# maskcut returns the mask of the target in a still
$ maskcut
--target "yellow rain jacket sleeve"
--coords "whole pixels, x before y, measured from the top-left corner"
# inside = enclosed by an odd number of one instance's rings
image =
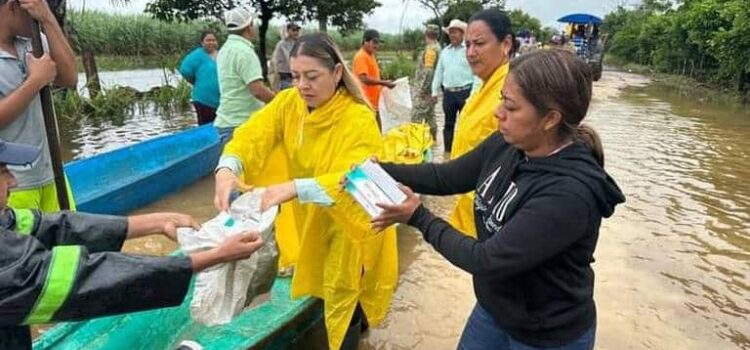
[[[498,123],[494,113],[498,105],[502,103],[501,92],[510,67],[508,63],[497,68],[488,81],[484,82],[477,92],[468,99],[458,118],[451,156],[452,160],[469,152],[477,146],[491,134],[498,129]],[[450,219],[451,224],[460,231],[476,238],[476,232],[473,209],[474,191],[463,195],[459,195]]]
[[[235,131],[235,135],[241,131],[244,134],[252,133],[256,136],[254,140],[261,143],[250,149],[257,153],[244,156],[255,161],[248,163],[254,167],[249,169],[243,163],[243,171],[242,180],[246,183],[255,186],[266,186],[291,180],[290,179],[287,160],[280,142],[280,129],[279,121],[274,121],[274,116],[267,113],[257,113]],[[299,237],[294,220],[295,205],[288,203],[281,206],[279,215],[275,223],[275,232],[280,254],[278,266],[281,271],[293,267],[296,263],[299,252]],[[243,160],[242,152],[245,151],[246,140],[234,141],[234,137],[224,149],[224,154],[232,155]],[[260,118],[264,120],[252,124],[250,121]],[[256,127],[262,129],[252,132]]]
[[[281,146],[287,160],[291,178],[315,178],[335,202],[331,207],[323,207],[293,201],[295,222],[299,235],[299,253],[292,284],[292,297],[311,295],[324,299],[324,313],[330,349],[339,349],[357,304],[361,305],[370,324],[376,325],[384,319],[397,283],[398,271],[395,227],[378,234],[369,229],[370,218],[348,195],[340,190],[339,179],[351,166],[379,153],[383,145],[373,112],[364,104],[358,102],[344,90],[340,90],[325,104],[310,111],[296,89],[287,89],[277,95],[272,102],[256,113],[254,117],[235,131],[233,138],[224,152],[241,159],[246,178],[257,175],[267,160],[265,156],[276,146]]]

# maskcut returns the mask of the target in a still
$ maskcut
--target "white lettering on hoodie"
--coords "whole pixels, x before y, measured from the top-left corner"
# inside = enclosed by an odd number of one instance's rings
[[[484,203],[480,198],[487,198],[488,191],[491,188],[502,168],[502,164],[489,175],[477,189],[478,196],[475,201],[475,206],[482,211],[486,211],[488,206],[492,206],[491,214],[486,216],[484,223],[486,228],[491,231],[497,231],[502,228],[507,209],[510,204],[516,197],[518,193],[518,189],[515,182],[511,181],[500,201],[493,206],[492,205],[495,199],[494,195]]]

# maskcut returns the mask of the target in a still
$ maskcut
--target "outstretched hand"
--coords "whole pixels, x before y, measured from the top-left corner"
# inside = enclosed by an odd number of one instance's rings
[[[377,231],[381,231],[390,226],[396,223],[408,223],[416,210],[421,204],[421,202],[419,198],[409,187],[399,184],[399,189],[406,194],[406,200],[399,204],[388,204],[380,203],[376,205],[382,209],[383,209],[382,213],[372,220],[372,227]]]
[[[289,201],[297,197],[297,191],[294,181],[268,186],[263,193],[261,200],[261,210],[264,211],[272,207]]]
[[[341,190],[344,190],[347,183],[348,183],[348,180],[345,173],[339,181],[339,185],[341,186]],[[369,160],[376,164],[380,163],[379,162],[379,159],[375,156],[371,156]],[[358,164],[352,164],[350,167],[350,171],[354,171]]]
[[[208,250],[195,253],[189,255],[194,272],[199,272],[205,269],[221,263],[229,262],[248,258],[256,251],[261,248],[264,242],[261,236],[256,232],[245,232],[231,236],[224,241],[218,246]]]
[[[164,213],[164,218],[163,231],[165,236],[173,241],[177,241],[177,228],[188,227],[193,228],[195,231],[200,230],[201,226],[192,216],[178,213]]]
[[[222,211],[227,211],[230,205],[229,200],[230,195],[234,189],[244,192],[253,191],[253,186],[246,184],[239,179],[232,171],[227,168],[222,168],[217,171],[215,175],[215,191],[214,204],[217,210]]]

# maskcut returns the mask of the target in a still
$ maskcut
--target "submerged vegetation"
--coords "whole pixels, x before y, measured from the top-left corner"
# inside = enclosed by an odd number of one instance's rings
[[[94,98],[85,97],[75,91],[65,90],[56,91],[53,95],[54,103],[57,116],[71,121],[75,121],[85,118],[97,121],[111,121],[117,124],[122,123],[130,116],[136,113],[141,113],[154,110],[160,114],[168,115],[186,111],[190,105],[191,86],[186,82],[181,80],[177,86],[166,85],[154,88],[146,92],[141,92],[129,87],[118,86],[104,90]]]

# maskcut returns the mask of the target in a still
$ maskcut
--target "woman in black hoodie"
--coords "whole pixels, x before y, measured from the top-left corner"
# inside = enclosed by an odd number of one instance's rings
[[[383,168],[402,184],[408,200],[399,205],[382,205],[384,212],[372,222],[376,228],[384,228],[396,222],[406,223],[419,229],[427,241],[453,264],[472,274],[477,303],[466,325],[458,349],[592,349],[595,343],[596,313],[593,297],[594,275],[591,265],[602,219],[611,216],[616,205],[624,201],[624,195],[603,168],[604,156],[599,136],[592,128],[580,124],[587,112],[592,92],[592,74],[586,63],[566,51],[546,50],[523,55],[513,61],[502,94],[504,102],[496,112],[500,132],[493,134],[471,152],[457,159],[441,164],[407,165],[382,164]],[[476,190],[474,206],[478,238],[474,239],[463,234],[425,208],[411,189],[418,193],[434,195],[452,195]]]

